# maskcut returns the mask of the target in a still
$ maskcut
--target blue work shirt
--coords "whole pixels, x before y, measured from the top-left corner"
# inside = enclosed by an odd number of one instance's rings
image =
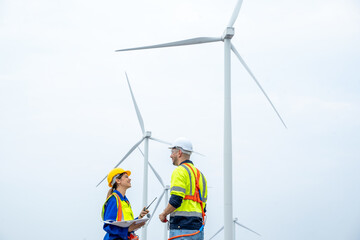
[[[119,239],[127,240],[128,236],[128,228],[120,227],[108,224],[104,224],[103,229],[107,232],[105,236],[104,235],[104,240],[110,240]],[[113,195],[107,202],[104,213],[104,220],[106,221],[113,220],[111,221],[116,221],[117,214],[118,210],[116,199]],[[115,190],[113,191],[118,194],[118,195],[122,201],[128,201],[127,197],[122,195],[119,191]]]

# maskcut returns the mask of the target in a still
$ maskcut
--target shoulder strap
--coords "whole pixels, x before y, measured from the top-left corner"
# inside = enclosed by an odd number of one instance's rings
[[[199,183],[200,175],[201,175],[199,170],[195,167],[197,175],[195,172],[193,168],[189,164],[185,163],[183,164],[190,168],[193,173],[195,177],[195,185],[196,189],[195,190],[195,194],[191,196],[189,195],[187,195],[183,198],[186,200],[191,200],[200,203],[202,212],[203,225],[204,223],[205,213],[203,207],[203,202],[201,198],[200,188]],[[191,179],[191,174],[190,177]]]
[[[195,177],[195,194],[191,196],[192,195],[186,195],[184,199],[189,199],[200,203],[201,201],[202,203],[200,196],[200,185],[199,187],[200,171],[198,169],[194,167],[196,170],[196,174],[193,168],[189,164],[185,163],[184,163],[193,173]],[[191,175],[188,176],[191,178]]]
[[[122,219],[122,210],[121,199],[119,195],[114,192],[112,195],[115,196],[117,204],[118,209],[116,221],[121,221]]]

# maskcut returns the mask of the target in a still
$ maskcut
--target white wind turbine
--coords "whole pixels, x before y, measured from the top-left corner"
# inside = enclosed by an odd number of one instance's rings
[[[233,239],[235,240],[236,239],[235,236],[235,225],[237,225],[250,231],[258,235],[258,236],[262,236],[260,234],[243,225],[239,223],[237,218],[236,217],[233,221],[234,225],[234,232],[233,237],[234,237]],[[224,229],[224,226],[223,226],[210,238],[208,239],[210,240],[214,238],[214,237]]]
[[[171,143],[158,139],[152,137],[150,131],[145,131],[144,122],[138,107],[133,93],[131,87],[127,74],[125,73],[134,106],[138,119],[143,135],[143,136],[125,155],[114,168],[118,167],[144,140],[144,163],[143,186],[143,199],[142,206],[147,206],[148,202],[147,203],[148,195],[148,164],[149,166],[148,157],[148,151],[149,139],[168,145],[171,145]],[[146,226],[142,228],[142,239],[146,240],[147,236]],[[98,186],[108,177],[106,176],[96,185]],[[158,175],[155,171],[153,168],[155,175]]]
[[[137,50],[146,49],[171,47],[215,42],[224,41],[224,154],[224,229],[224,239],[233,239],[233,214],[232,191],[232,135],[231,112],[231,51],[233,51],[236,56],[258,86],[265,96],[286,129],[286,125],[268,96],[263,89],[247,65],[231,42],[231,40],[234,35],[234,30],[233,26],[238,16],[242,4],[242,0],[238,0],[226,29],[221,37],[201,37],[166,43],[162,44],[116,50],[116,52]]]

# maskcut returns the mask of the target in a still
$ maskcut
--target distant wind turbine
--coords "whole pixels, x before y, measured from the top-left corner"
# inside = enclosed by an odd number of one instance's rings
[[[160,48],[181,46],[224,41],[224,239],[233,239],[233,223],[232,183],[232,135],[231,112],[231,51],[233,51],[235,55],[253,79],[268,101],[285,128],[287,128],[285,123],[268,96],[265,92],[256,78],[231,42],[231,40],[234,35],[234,30],[233,26],[238,16],[243,0],[238,0],[228,24],[221,37],[201,37],[166,43],[154,45],[139,47],[116,50],[116,52]]]
[[[145,131],[144,122],[139,109],[136,102],[127,74],[125,73],[127,81],[131,95],[134,106],[142,132],[143,136],[125,155],[114,168],[118,167],[144,140],[144,163],[143,186],[143,199],[142,206],[145,206],[149,203],[147,202],[148,196],[148,164],[149,166],[148,157],[148,151],[149,139],[152,140],[168,145],[171,145],[171,143],[158,139],[151,137],[151,132],[149,131]],[[146,226],[142,228],[142,239],[146,240],[147,238],[146,234],[147,236]],[[107,176],[106,176],[98,183],[97,187],[98,186],[105,180]]]
[[[261,236],[260,234],[245,226],[239,223],[237,218],[236,218],[233,220],[234,226],[235,224],[256,234],[256,235]],[[211,240],[212,239],[224,229],[224,226],[222,226],[212,237],[207,240]],[[235,236],[235,226],[234,229],[234,237],[233,239],[235,240],[236,239]]]

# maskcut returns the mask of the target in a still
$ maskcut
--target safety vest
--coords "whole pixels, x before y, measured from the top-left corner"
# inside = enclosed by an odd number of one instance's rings
[[[180,207],[170,214],[171,217],[179,216],[192,217],[199,217],[204,219],[204,209],[206,204],[207,198],[207,182],[203,174],[196,168],[192,164],[188,163],[184,163],[177,167],[174,171],[171,178],[171,187],[170,192],[172,195],[176,195],[182,197],[183,201]]]
[[[128,202],[130,201],[121,200],[120,196],[115,192],[113,192],[106,200],[103,206],[102,211],[102,219],[104,220],[105,207],[109,199],[113,196],[115,197],[118,211],[117,212],[116,222],[117,221],[124,221],[133,220],[134,218],[130,203]]]

